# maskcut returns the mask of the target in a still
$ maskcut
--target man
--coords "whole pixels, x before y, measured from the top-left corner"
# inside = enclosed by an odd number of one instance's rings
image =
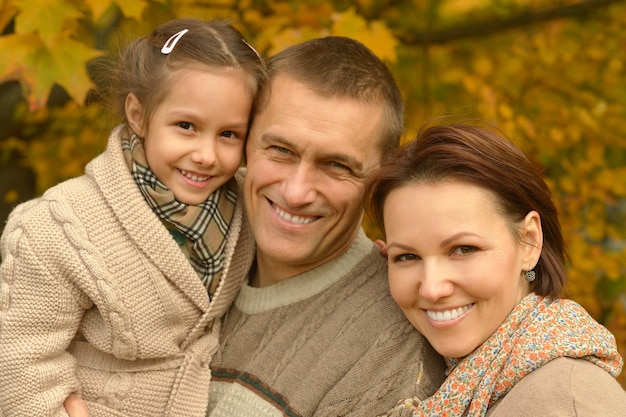
[[[387,67],[362,44],[344,37],[325,37],[294,46],[269,59],[270,80],[261,92],[246,148],[247,170],[243,187],[247,215],[257,246],[256,261],[235,302],[225,318],[220,335],[220,346],[213,360],[208,416],[372,416],[388,411],[400,398],[424,398],[432,394],[444,379],[444,362],[405,318],[391,298],[387,284],[385,259],[362,231],[364,178],[378,167],[387,153],[397,146],[403,126],[402,97]]]
[[[368,173],[377,168],[388,152],[397,147],[403,126],[403,107],[401,95],[386,65],[360,43],[345,37],[325,37],[294,46],[269,59],[269,81],[260,94],[246,148],[247,166],[244,191],[247,214],[257,245],[257,257],[247,282],[223,321],[219,348],[211,364],[212,372],[208,417],[323,416],[372,416],[389,411],[401,398],[424,398],[434,393],[444,379],[444,362],[405,318],[390,296],[384,258],[362,230],[364,181]],[[65,405],[74,417],[82,404],[73,397]],[[255,248],[237,248],[242,255]]]

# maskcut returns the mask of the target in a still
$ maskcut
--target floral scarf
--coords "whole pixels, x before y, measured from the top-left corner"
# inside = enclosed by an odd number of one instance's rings
[[[564,299],[553,301],[531,293],[518,304],[502,324],[486,342],[466,357],[459,359],[445,358],[448,365],[448,376],[438,391],[432,396],[423,401],[415,398],[400,401],[386,416],[402,415],[402,410],[412,409],[414,416],[434,417],[439,416],[455,417],[466,416],[473,417],[484,416],[491,405],[506,395],[521,378],[555,358],[564,357],[585,359],[597,365],[615,377],[620,374],[623,362],[617,350],[615,338],[607,329],[598,323],[576,302]]]
[[[162,183],[158,179],[148,166],[143,145],[140,139],[134,134],[128,139],[122,139],[122,148],[125,160],[147,203],[162,220],[170,233],[177,242],[207,289],[210,298],[218,286],[223,266],[223,254],[229,229],[234,213],[237,194],[236,189],[236,180],[232,179],[214,192],[200,205],[192,206],[181,203],[176,200],[173,193]]]

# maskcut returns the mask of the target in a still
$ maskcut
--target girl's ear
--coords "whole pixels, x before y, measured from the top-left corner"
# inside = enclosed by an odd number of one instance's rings
[[[382,256],[387,257],[387,251],[385,241],[381,240],[382,239],[378,239],[374,241],[375,244],[380,247],[380,252]]]
[[[521,231],[521,239],[524,246],[524,253],[523,262],[524,268],[530,270],[534,268],[539,260],[541,254],[543,243],[543,235],[540,216],[537,212],[533,210],[526,215]]]
[[[144,116],[143,107],[139,100],[133,93],[129,93],[126,98],[125,105],[125,111],[126,117],[131,128],[135,134],[142,138],[145,136],[143,120]]]

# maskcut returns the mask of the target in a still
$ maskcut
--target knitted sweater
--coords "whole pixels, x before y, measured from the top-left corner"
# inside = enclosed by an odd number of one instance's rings
[[[123,160],[118,129],[109,139],[106,151],[88,164],[86,174],[53,187],[41,197],[18,206],[11,214],[1,239],[2,263],[0,270],[0,416],[66,416],[62,401],[75,390],[87,401],[92,416],[199,416],[205,414],[210,377],[209,362],[218,344],[219,320],[232,301],[253,260],[251,236],[242,216],[242,195],[238,196],[236,211],[228,236],[222,280],[211,301],[204,286],[173,238],[147,204]],[[246,248],[234,258],[237,243]]]
[[[408,396],[429,397],[444,379],[444,361],[406,319],[391,297],[387,282],[386,265],[377,248],[361,231],[351,248],[341,257],[315,269],[268,287],[256,288],[244,285],[225,318],[220,339],[220,347],[211,364],[213,379],[210,390],[209,413],[210,417],[329,416],[372,416],[388,410],[401,398]]]
[[[626,392],[610,374],[598,366],[584,359],[557,358],[522,378],[511,390],[508,394],[490,408],[486,413],[486,417],[526,417],[547,416],[570,417],[611,417],[626,416]]]

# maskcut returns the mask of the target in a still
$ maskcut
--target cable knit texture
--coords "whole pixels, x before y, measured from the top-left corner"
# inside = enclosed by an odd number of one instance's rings
[[[212,417],[327,416],[374,416],[389,409],[406,394],[425,398],[433,394],[444,378],[444,361],[406,319],[391,297],[387,281],[385,262],[378,250],[362,231],[351,248],[339,258],[300,275],[267,287],[255,288],[244,285],[224,320],[219,349],[211,364],[213,376],[208,414]]]
[[[252,262],[255,245],[242,215],[243,196],[239,193],[236,210],[227,241],[222,279],[211,302],[202,283],[172,237],[146,203],[123,160],[118,129],[111,135],[106,151],[88,164],[85,175],[62,183],[48,190],[42,197],[19,205],[10,216],[1,239],[2,263],[0,267],[0,416],[66,416],[62,403],[69,393],[78,392],[86,399],[92,416],[183,416],[204,415],[210,378],[209,364],[218,342],[219,320],[234,298]]]

